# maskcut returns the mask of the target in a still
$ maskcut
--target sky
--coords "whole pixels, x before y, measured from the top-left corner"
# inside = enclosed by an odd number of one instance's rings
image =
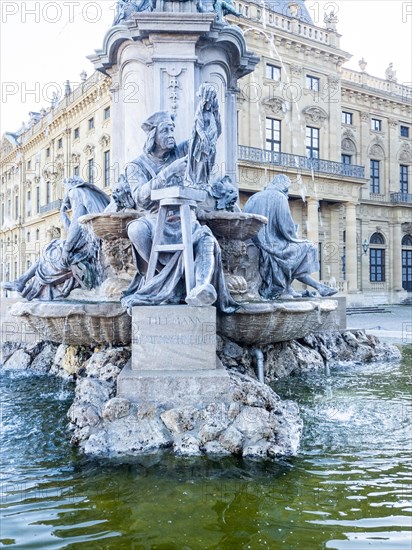
[[[90,76],[94,68],[86,58],[102,45],[105,32],[111,25],[115,8],[115,0],[0,0],[0,15],[0,135],[7,131],[16,131],[23,121],[28,122],[28,111],[39,111],[41,107],[48,107],[54,91],[63,92],[65,79],[79,83],[81,70],[85,69]],[[333,9],[339,20],[338,31],[341,35],[341,48],[354,56],[345,67],[359,70],[358,62],[363,56],[368,64],[366,70],[371,75],[383,78],[389,63],[393,62],[399,83],[412,83],[412,0],[347,0],[325,1],[306,0],[306,4],[316,25],[323,26],[323,17]]]

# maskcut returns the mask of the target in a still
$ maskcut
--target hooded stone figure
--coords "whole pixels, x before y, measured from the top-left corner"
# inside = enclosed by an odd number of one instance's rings
[[[268,217],[268,223],[257,234],[253,239],[254,244],[260,249],[259,268],[262,281],[259,292],[263,298],[274,299],[282,295],[287,296],[301,296],[291,286],[293,280],[297,280],[316,289],[321,296],[329,296],[335,294],[338,290],[325,286],[314,279],[309,275],[319,270],[319,266],[317,246],[311,242],[297,237],[297,227],[292,218],[288,200],[288,192],[291,182],[287,176],[278,174],[264,190],[251,196],[245,205],[243,212],[258,214]]]
[[[19,292],[26,300],[50,300],[67,297],[73,289],[81,287],[87,289],[93,288],[99,284],[98,241],[89,236],[84,228],[78,221],[79,217],[83,215],[103,212],[111,200],[101,189],[77,176],[64,180],[65,194],[61,207],[61,220],[67,231],[67,236],[66,240],[56,239],[52,241],[45,247],[39,260],[34,264],[20,277],[14,281],[3,284],[3,288]],[[71,218],[65,212],[71,209]]]
[[[143,153],[126,167],[126,176],[137,208],[144,211],[145,215],[129,224],[128,235],[134,246],[137,271],[135,278],[125,293],[122,303],[129,308],[135,305],[157,305],[161,303],[180,303],[184,296],[184,273],[182,252],[160,253],[157,268],[157,274],[146,284],[145,277],[151,251],[159,204],[151,199],[151,191],[173,185],[182,185],[187,165],[188,141],[176,145],[174,137],[174,119],[167,111],[160,111],[153,114],[141,125],[147,136]],[[196,218],[195,211],[192,209],[192,235],[194,250],[195,278],[195,286],[185,300],[190,305],[211,305],[215,303],[221,311],[232,313],[237,306],[230,296],[224,280],[219,245],[208,227],[200,225]],[[181,225],[178,209],[171,207],[167,215],[164,232],[164,244],[182,243]]]

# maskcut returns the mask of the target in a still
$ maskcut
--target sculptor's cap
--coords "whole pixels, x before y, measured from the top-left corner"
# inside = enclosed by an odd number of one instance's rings
[[[159,111],[152,114],[140,127],[147,133],[157,127],[162,123],[169,123],[174,124],[174,116],[167,111]]]

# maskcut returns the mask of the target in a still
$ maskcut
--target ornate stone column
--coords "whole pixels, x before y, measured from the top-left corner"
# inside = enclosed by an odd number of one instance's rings
[[[346,205],[346,276],[348,283],[348,292],[358,292],[357,271],[357,260],[358,262],[357,253],[356,230],[356,203],[347,202]]]
[[[95,68],[112,78],[112,108],[113,164],[118,163],[122,173],[126,164],[138,156],[143,149],[145,135],[141,128],[142,122],[155,111],[167,110],[176,116],[176,138],[178,142],[190,139],[197,100],[196,93],[203,82],[214,84],[218,96],[222,121],[222,134],[218,142],[214,178],[230,173],[235,184],[237,178],[236,97],[238,79],[252,72],[260,59],[254,54],[247,51],[245,39],[238,27],[217,22],[214,13],[187,12],[195,6],[186,2],[159,2],[154,10],[132,14],[128,20],[112,27],[106,34],[102,48],[89,57]]]

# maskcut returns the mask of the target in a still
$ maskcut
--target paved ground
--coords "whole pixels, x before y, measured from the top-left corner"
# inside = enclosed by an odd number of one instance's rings
[[[380,306],[387,312],[347,315],[347,328],[360,328],[365,329],[368,334],[372,334],[377,336],[382,340],[392,343],[405,344],[412,344],[412,306]]]

